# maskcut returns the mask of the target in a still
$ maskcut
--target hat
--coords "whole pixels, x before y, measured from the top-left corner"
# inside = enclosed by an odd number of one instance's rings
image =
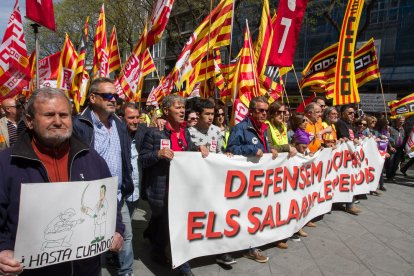
[[[304,144],[309,145],[310,143],[310,134],[301,129],[297,129],[293,137],[293,141],[297,144]]]

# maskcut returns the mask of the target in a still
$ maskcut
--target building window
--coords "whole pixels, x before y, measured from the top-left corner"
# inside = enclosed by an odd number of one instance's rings
[[[370,23],[375,24],[389,22],[395,22],[398,20],[398,16],[399,0],[378,0],[378,2],[374,4],[374,5],[371,12],[371,18]]]
[[[154,45],[153,46],[152,56],[154,59],[162,57],[161,56],[162,40],[160,40],[160,42]]]

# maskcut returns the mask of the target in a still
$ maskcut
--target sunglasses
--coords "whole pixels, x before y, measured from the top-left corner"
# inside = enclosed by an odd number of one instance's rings
[[[199,118],[195,117],[190,117],[192,118],[188,118],[188,120],[193,121],[195,121]]]
[[[116,101],[117,100],[119,99],[119,95],[115,93],[101,93],[93,92],[93,94],[98,95],[104,100],[108,100],[108,101],[113,99],[113,97]]]
[[[259,109],[257,108],[255,109],[257,113],[263,113],[261,114],[266,113],[268,112],[268,109]]]
[[[353,112],[349,112],[346,114],[351,115],[355,115],[355,113]]]
[[[224,116],[226,114],[224,113],[218,113],[214,114],[218,117],[220,116]]]
[[[276,111],[276,113],[280,115],[282,114],[286,114],[289,112],[285,111],[278,111],[280,110]]]
[[[178,138],[178,144],[181,148],[184,152],[186,149],[185,145],[182,139],[180,138]]]
[[[367,124],[365,123],[359,123],[359,125],[363,126],[367,126]]]
[[[321,109],[322,108],[326,107],[326,105],[320,105]]]

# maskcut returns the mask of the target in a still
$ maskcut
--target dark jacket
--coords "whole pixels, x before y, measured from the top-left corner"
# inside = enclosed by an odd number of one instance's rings
[[[139,155],[141,153],[141,149],[144,139],[145,135],[149,129],[146,125],[147,124],[138,124],[138,128],[134,135],[135,143],[136,148]],[[146,183],[146,169],[142,168],[141,169],[141,180],[139,192],[140,193],[139,198],[147,201],[147,197],[145,192],[143,188],[147,186],[145,183]],[[140,167],[139,160],[137,160],[138,164]]]
[[[258,150],[261,149],[265,153],[270,151],[268,140],[266,133],[264,135],[267,151],[266,151],[263,143],[259,136],[258,132],[254,127],[250,119],[247,117],[232,128],[230,134],[227,145],[226,152],[230,152],[236,155],[255,156]]]
[[[122,168],[122,183],[121,192],[124,199],[126,197],[133,193],[134,188],[131,175],[132,171],[131,158],[131,141],[126,128],[125,124],[116,116],[114,116],[115,125],[116,125],[120,141],[121,146]],[[73,129],[75,134],[76,134],[86,143],[92,148],[94,148],[94,127],[92,121],[91,113],[91,109],[87,108],[82,112],[82,114],[74,118],[73,123]]]
[[[344,138],[352,139],[350,137],[350,130],[352,130],[354,135],[354,138],[358,138],[358,134],[356,130],[353,126],[353,125],[341,119],[338,119],[338,120],[335,124],[337,136],[337,139]]]
[[[170,139],[171,131],[165,128],[162,132],[155,128],[149,128],[145,136],[139,155],[139,162],[141,162],[142,168],[145,169],[146,180],[143,188],[146,192],[147,198],[153,209],[158,208],[162,209],[165,203],[167,194],[166,191],[169,179],[169,173],[170,161],[166,159],[161,159],[157,156],[161,143],[161,139]],[[196,151],[197,147],[191,140],[190,134],[186,128],[185,135],[188,146],[186,151]]]
[[[35,153],[31,145],[31,134],[27,131],[22,135],[14,146],[0,153],[0,251],[14,249],[19,213],[21,183],[39,183],[50,182],[45,168]],[[88,181],[112,177],[106,163],[95,150],[91,149],[74,135],[70,139],[70,148],[68,160],[69,181]],[[63,263],[42,268],[24,271],[23,275],[99,275],[101,270],[100,257],[96,256],[87,259]],[[121,221],[120,213],[118,211],[116,231],[123,235],[124,230],[124,226]]]

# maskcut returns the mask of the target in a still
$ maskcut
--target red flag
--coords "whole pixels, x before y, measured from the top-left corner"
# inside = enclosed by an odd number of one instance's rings
[[[298,0],[294,1],[286,0],[280,0],[278,8],[278,14],[274,28],[274,32],[270,54],[267,65],[278,66],[292,66],[295,52],[297,39],[299,34],[300,28],[304,15],[308,1],[309,0]]]
[[[164,30],[168,22],[171,11],[174,1],[175,0],[157,0],[154,6],[151,17],[149,30],[146,39],[146,48],[147,48],[157,43],[161,38]]]
[[[60,51],[56,53],[48,56],[44,58],[39,61],[39,80],[41,86],[45,80],[56,80],[57,78],[58,73],[59,63],[61,53]]]
[[[53,31],[56,31],[56,27],[54,15],[53,2],[52,0],[26,0],[26,17],[39,24]]]

